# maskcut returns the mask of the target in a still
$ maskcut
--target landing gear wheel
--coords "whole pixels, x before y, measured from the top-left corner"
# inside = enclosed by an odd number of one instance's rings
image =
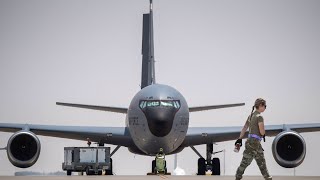
[[[71,176],[72,172],[71,170],[67,170],[67,176]]]
[[[165,173],[166,175],[167,173],[167,166],[166,165],[167,165],[165,160]]]
[[[110,160],[110,169],[105,170],[105,175],[113,175],[113,162],[111,157]]]
[[[213,158],[212,161],[212,167],[213,165],[212,171],[212,175],[220,175],[221,174],[220,167],[220,162],[219,158]]]
[[[206,167],[206,162],[204,158],[199,158],[198,161],[198,171],[197,175],[205,175]]]

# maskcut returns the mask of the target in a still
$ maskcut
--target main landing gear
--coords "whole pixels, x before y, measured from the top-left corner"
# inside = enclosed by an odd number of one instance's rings
[[[206,147],[206,159],[202,157],[200,153],[192,146],[191,147],[194,152],[200,157],[198,160],[198,171],[197,175],[220,175],[220,162],[219,158],[212,158],[212,155],[223,151],[215,152],[213,152],[213,144],[207,144]]]

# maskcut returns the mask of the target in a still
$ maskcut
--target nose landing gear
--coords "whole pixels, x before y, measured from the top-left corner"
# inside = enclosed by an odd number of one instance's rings
[[[158,154],[156,155],[155,160],[152,161],[152,169],[151,173],[146,174],[149,175],[159,175],[157,174],[166,175],[171,175],[171,173],[168,173],[167,170],[166,164],[165,155],[162,148],[160,148],[160,150]]]

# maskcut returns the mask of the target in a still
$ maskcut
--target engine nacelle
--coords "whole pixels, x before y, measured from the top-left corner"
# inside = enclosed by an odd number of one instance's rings
[[[41,147],[40,142],[37,136],[33,133],[29,131],[27,131],[21,130],[23,131],[19,131],[12,135],[8,141],[7,148],[7,155],[10,162],[15,166],[21,168],[27,168],[35,164],[38,159],[40,152]]]
[[[294,131],[284,131],[280,133],[275,137],[275,138],[272,145],[272,151],[274,158],[279,165],[285,168],[293,168],[299,166],[303,161],[305,157],[306,153],[306,145],[305,141],[302,136],[298,133]]]

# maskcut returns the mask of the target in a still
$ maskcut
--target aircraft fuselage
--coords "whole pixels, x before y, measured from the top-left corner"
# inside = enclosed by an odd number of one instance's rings
[[[133,140],[138,149],[146,155],[154,155],[158,153],[160,148],[163,148],[165,154],[169,154],[175,151],[182,143],[187,133],[189,122],[189,109],[186,101],[180,92],[170,86],[158,84],[153,84],[142,89],[135,95],[130,104],[126,119],[126,125],[129,130]]]

